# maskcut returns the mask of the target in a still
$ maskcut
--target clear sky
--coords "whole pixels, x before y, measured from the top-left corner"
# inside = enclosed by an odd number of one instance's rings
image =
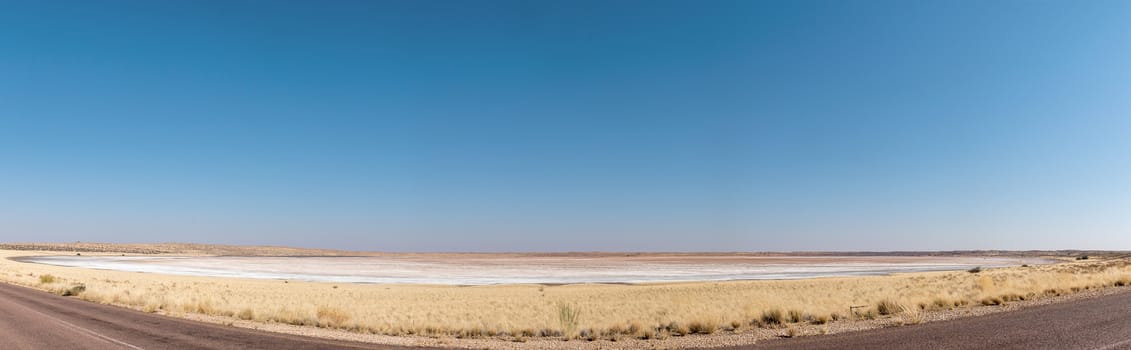
[[[186,242],[283,245],[389,251],[658,251],[1046,249],[1131,249],[1131,2],[1125,1],[437,1],[5,1],[0,12],[0,241]]]

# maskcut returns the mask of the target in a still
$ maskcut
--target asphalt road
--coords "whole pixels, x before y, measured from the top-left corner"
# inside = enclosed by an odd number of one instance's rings
[[[147,349],[396,349],[418,349],[336,341],[272,333],[203,323],[156,315],[64,297],[23,287],[0,283],[0,349],[123,349],[134,350]]]
[[[1015,311],[909,326],[824,336],[784,339],[761,342],[751,346],[734,347],[729,349],[789,349],[793,350],[826,349],[1056,349],[1106,350],[1131,349],[1131,292],[1125,291],[1114,295],[1027,308]]]

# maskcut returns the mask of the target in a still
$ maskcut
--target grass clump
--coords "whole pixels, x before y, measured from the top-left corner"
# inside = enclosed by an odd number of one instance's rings
[[[253,310],[250,308],[244,308],[236,314],[237,318],[241,319],[242,320],[251,320],[255,318],[255,314]]]
[[[86,291],[85,285],[79,284],[63,290],[60,295],[67,297],[68,296],[78,296]]]
[[[896,314],[904,310],[898,303],[896,303],[893,301],[885,299],[877,303],[876,307],[876,311],[881,315],[891,315]]]
[[[902,317],[902,323],[907,324],[918,324],[923,322],[923,317],[922,312],[923,308],[911,305],[901,305]]]
[[[948,309],[952,307],[954,303],[944,298],[938,297],[932,300],[932,307],[938,309]]]
[[[802,335],[801,331],[796,327],[792,326],[789,326],[786,331],[785,337],[790,338],[798,337],[798,336]]]
[[[806,319],[806,315],[802,312],[798,310],[789,310],[787,314],[787,320],[791,323],[800,323]]]
[[[39,275],[39,280],[41,284],[51,284],[56,282],[57,281],[55,276],[49,274]]]
[[[320,306],[316,312],[316,317],[318,320],[318,326],[329,328],[341,328],[350,318],[348,313],[339,309],[330,307]]]
[[[819,325],[828,323],[830,321],[831,317],[830,315],[820,315],[815,317],[810,321],[812,324]]]
[[[689,323],[688,326],[688,330],[690,334],[711,334],[715,332],[719,327],[718,322],[711,320],[697,320]]]
[[[681,336],[686,335],[690,333],[689,327],[678,322],[670,322],[666,327],[669,334],[673,336]]]
[[[558,303],[558,319],[564,339],[572,339],[576,334],[580,319],[581,311],[577,306],[564,303]]]
[[[784,323],[785,317],[783,313],[780,309],[776,309],[772,310],[768,310],[763,312],[759,322],[764,325],[779,325]]]

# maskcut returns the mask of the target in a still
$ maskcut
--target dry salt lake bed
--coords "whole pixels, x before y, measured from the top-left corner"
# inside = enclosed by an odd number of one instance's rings
[[[748,256],[714,255],[660,256],[650,255],[628,256],[553,256],[463,255],[425,255],[346,257],[291,257],[123,256],[40,256],[15,258],[19,261],[53,265],[107,270],[197,276],[273,279],[345,283],[471,285],[516,284],[635,283],[744,280],[797,279],[820,277],[881,275],[896,273],[961,270],[977,267],[999,267],[1046,263],[1044,259],[1012,257],[834,256]]]

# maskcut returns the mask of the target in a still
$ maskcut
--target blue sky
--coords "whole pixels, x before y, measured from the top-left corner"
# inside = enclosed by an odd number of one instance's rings
[[[1131,249],[1131,2],[1115,1],[344,1],[333,2],[257,1],[15,1],[0,10],[0,241],[190,242],[283,245],[391,251],[653,251],[1048,249]]]

